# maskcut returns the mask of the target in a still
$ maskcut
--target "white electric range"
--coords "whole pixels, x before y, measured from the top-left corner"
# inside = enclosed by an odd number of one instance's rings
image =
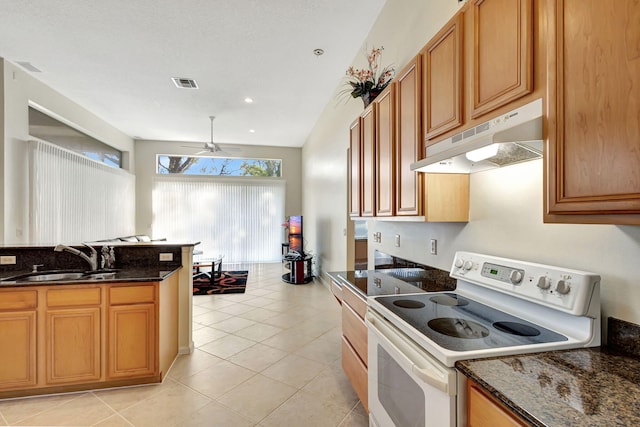
[[[455,361],[462,360],[600,345],[600,315],[599,276],[588,272],[466,252],[457,252],[449,275],[457,280],[456,291],[369,297],[366,322],[368,327],[369,393],[370,424],[378,427],[405,426],[453,426],[465,424],[465,377],[454,369]]]

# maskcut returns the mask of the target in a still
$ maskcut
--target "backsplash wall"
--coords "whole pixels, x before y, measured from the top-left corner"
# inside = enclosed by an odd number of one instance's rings
[[[458,250],[471,251],[594,272],[602,276],[601,291],[603,319],[611,316],[634,323],[640,323],[640,309],[634,301],[640,301],[640,240],[640,226],[587,225],[565,224],[543,224],[542,219],[543,200],[542,159],[471,175],[470,200],[470,222],[465,224],[411,223],[369,220],[369,257],[377,249],[435,267],[450,270],[454,254]],[[433,238],[438,239],[438,255],[429,255],[429,241]],[[372,234],[377,231],[382,233],[382,243],[373,243]],[[401,247],[394,247],[395,234],[401,235]]]

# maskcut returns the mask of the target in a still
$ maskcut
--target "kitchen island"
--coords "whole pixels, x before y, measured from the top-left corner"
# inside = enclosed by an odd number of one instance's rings
[[[48,265],[48,270],[41,272],[47,278],[52,271],[76,271],[86,267],[78,256],[67,259],[47,248],[0,248],[2,257],[16,257],[16,264],[0,270],[0,349],[0,398],[63,392],[157,382],[161,381],[177,355],[191,351],[191,256],[193,245],[166,244],[162,245],[136,245],[116,246],[117,268],[101,274],[51,281],[34,281],[25,267],[24,262]],[[189,265],[185,269],[183,259]]]

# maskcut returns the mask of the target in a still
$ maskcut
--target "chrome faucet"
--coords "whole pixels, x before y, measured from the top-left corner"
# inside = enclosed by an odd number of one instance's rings
[[[59,244],[55,246],[54,251],[59,252],[65,251],[80,257],[86,261],[90,266],[91,271],[96,271],[98,268],[98,255],[96,250],[91,246],[85,243],[81,243],[90,249],[90,255],[87,255],[79,250],[65,245]]]

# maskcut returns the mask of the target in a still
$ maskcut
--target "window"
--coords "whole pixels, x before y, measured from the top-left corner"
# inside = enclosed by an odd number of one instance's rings
[[[282,161],[279,159],[251,159],[229,158],[202,156],[185,156],[157,155],[157,173],[165,175],[172,174],[216,176],[245,177],[281,177],[281,165]]]
[[[71,127],[43,113],[32,107],[29,107],[29,133],[30,135],[72,151],[83,155],[91,159],[116,168],[122,168],[122,152]]]

